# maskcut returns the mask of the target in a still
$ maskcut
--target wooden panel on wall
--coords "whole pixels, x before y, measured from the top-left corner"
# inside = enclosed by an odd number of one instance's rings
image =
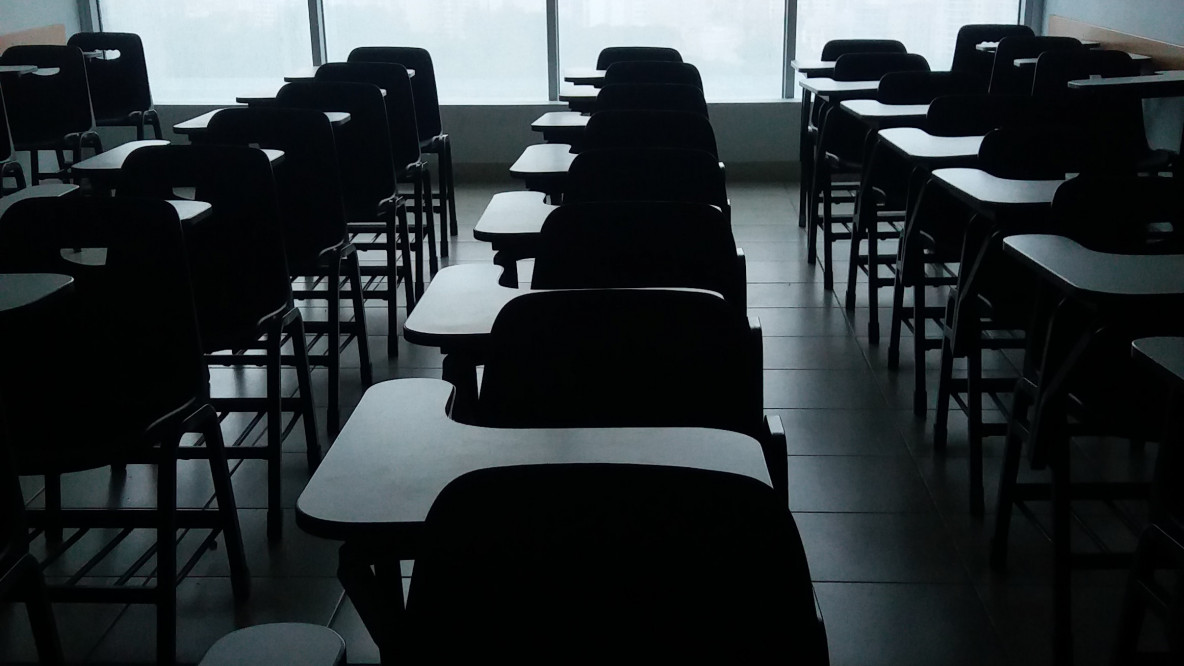
[[[1184,45],[1177,45],[1129,34],[1051,14],[1048,18],[1048,35],[1053,36],[1068,36],[1100,42],[1104,48],[1120,50],[1146,55],[1153,59],[1152,68],[1158,70],[1175,69],[1184,70]]]
[[[66,33],[64,24],[55,24],[0,35],[0,53],[10,46],[29,44],[45,44],[62,45],[66,44]]]

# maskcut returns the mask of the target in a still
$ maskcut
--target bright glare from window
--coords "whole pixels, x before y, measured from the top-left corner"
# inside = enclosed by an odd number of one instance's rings
[[[600,49],[610,46],[666,46],[678,49],[685,60],[698,67],[704,81],[704,93],[710,101],[735,100],[779,99],[782,93],[783,55],[786,3],[782,0],[747,0],[740,2],[729,0],[563,0],[559,5],[560,68],[594,67]]]
[[[143,41],[154,102],[158,104],[232,104],[236,96],[271,93],[282,85],[283,77],[312,66],[309,18],[306,0],[202,0],[198,2],[168,2],[160,0],[102,0],[101,13],[104,31],[138,33]]]
[[[326,42],[329,61],[344,61],[352,49],[359,46],[412,46],[425,48],[431,53],[441,102],[447,103],[544,102],[548,97],[546,1],[540,0],[324,0]]]
[[[840,2],[829,0],[798,0],[796,58],[813,61],[819,57],[825,42],[834,39],[863,39],[867,38],[894,39],[901,41],[910,52],[923,55],[935,71],[948,70],[952,60],[957,31],[965,24],[1015,24],[1019,16],[1019,0],[844,0]]]

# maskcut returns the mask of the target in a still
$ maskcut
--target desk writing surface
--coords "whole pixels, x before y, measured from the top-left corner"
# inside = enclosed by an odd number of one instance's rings
[[[873,96],[878,91],[879,81],[837,81],[831,78],[820,77],[806,79],[800,82],[802,88],[823,98],[839,100],[844,99],[855,99]]]
[[[1048,180],[1020,180],[1000,178],[979,169],[969,168],[936,169],[932,174],[933,178],[946,184],[950,190],[961,198],[973,204],[987,204],[997,206],[1027,206],[1043,204],[1050,204],[1057,188],[1063,183],[1064,179]]]
[[[1128,255],[1097,252],[1086,248],[1075,241],[1061,236],[1045,234],[1029,234],[1007,237],[1004,241],[1004,252],[1028,266],[1067,295],[1094,300],[1117,299],[1136,301],[1167,298],[1184,300],[1184,255]]]
[[[574,111],[558,111],[545,113],[532,122],[531,126],[533,131],[545,131],[551,129],[577,129],[586,127],[591,116],[582,114]]]
[[[0,74],[9,74],[22,75],[34,72],[38,69],[36,65],[21,65],[0,65]]]
[[[587,67],[573,67],[564,70],[564,80],[573,84],[586,85],[595,85],[603,83],[606,72],[603,70]]]
[[[500,429],[469,426],[455,422],[445,413],[454,389],[448,382],[432,379],[402,379],[379,383],[368,390],[297,500],[296,517],[299,527],[317,536],[336,539],[372,536],[397,537],[421,523],[435,498],[448,482],[467,472],[484,468],[524,464],[569,463],[620,463],[664,465],[714,470],[749,476],[770,483],[761,446],[754,438],[733,432],[703,428],[620,428]]]
[[[1125,94],[1147,98],[1156,97],[1173,97],[1184,96],[1184,71],[1174,70],[1147,75],[1128,77],[1117,77],[1094,79],[1082,79],[1069,81],[1067,85],[1071,89],[1118,94]]]
[[[173,126],[173,131],[178,134],[185,135],[190,135],[199,134],[207,130],[209,123],[215,114],[224,109],[217,109],[200,115],[178,123]],[[325,115],[333,126],[339,126],[344,124],[350,120],[350,114],[346,112],[325,112]]]
[[[2,218],[5,212],[18,201],[31,198],[46,197],[58,197],[68,195],[80,189],[77,185],[61,183],[46,183],[27,187],[0,197],[0,218]]]
[[[166,201],[176,210],[180,222],[191,224],[201,221],[208,217],[212,212],[212,206],[208,202],[179,199]]]
[[[544,194],[530,191],[501,192],[494,195],[476,223],[473,231],[475,240],[495,243],[495,248],[502,242],[521,240],[526,241],[536,239],[546,219],[558,206],[546,203]]]
[[[520,178],[526,178],[544,176],[561,176],[567,173],[576,155],[570,152],[571,146],[564,144],[536,144],[527,147],[516,161],[510,168],[511,175]]]
[[[311,66],[297,70],[292,74],[284,76],[284,82],[297,82],[314,81],[319,66]],[[415,78],[415,69],[407,68],[409,78]]]
[[[840,107],[845,109],[857,118],[864,120],[914,118],[924,119],[929,109],[930,104],[887,104],[871,99],[842,100]]]
[[[1164,337],[1143,338],[1136,340],[1132,343],[1133,357],[1146,363],[1155,368],[1165,377],[1179,386],[1184,385],[1184,337]]]
[[[565,102],[575,101],[580,102],[593,101],[597,98],[599,90],[597,88],[589,86],[565,86],[559,93],[559,100]]]
[[[791,61],[791,66],[795,71],[808,77],[819,76],[828,76],[833,73],[835,65],[835,61],[812,60],[795,60]]]
[[[125,143],[74,164],[71,169],[74,174],[84,176],[89,176],[118,173],[127,157],[134,151],[144,147],[170,145],[168,140],[139,140]]]
[[[20,309],[40,302],[68,288],[73,282],[73,278],[65,275],[49,273],[24,273],[12,274],[0,273],[0,315],[14,312]]]
[[[441,269],[431,281],[404,324],[404,337],[410,342],[427,346],[455,348],[471,345],[480,346],[486,342],[494,321],[507,302],[523,294],[530,293],[528,289],[504,287],[498,284],[503,268],[492,264],[462,264]]]
[[[906,156],[923,159],[932,159],[962,157],[976,157],[985,137],[981,135],[977,136],[955,137],[935,136],[919,128],[904,127],[879,130],[879,136],[883,142],[893,147]]]

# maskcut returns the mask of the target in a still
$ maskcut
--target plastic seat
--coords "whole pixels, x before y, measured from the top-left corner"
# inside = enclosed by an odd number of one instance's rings
[[[156,605],[156,662],[173,663],[176,649],[177,529],[213,529],[200,554],[222,532],[236,601],[247,598],[250,585],[219,420],[209,400],[209,378],[199,334],[184,233],[174,208],[164,201],[75,197],[26,199],[11,206],[0,225],[0,272],[57,272],[74,277],[74,292],[56,320],[39,325],[35,332],[16,326],[1,333],[5,340],[5,370],[0,386],[8,420],[4,454],[13,456],[18,475],[46,475],[46,510],[28,513],[31,526],[45,528],[48,540],[61,540],[63,526],[86,528],[155,528],[155,585],[76,588],[54,584],[50,590],[52,600]],[[134,463],[155,465],[156,507],[152,512],[125,508],[62,510],[59,478],[72,472]],[[178,459],[209,459],[218,508],[177,509]],[[107,248],[104,264],[83,266],[63,258],[61,249],[75,247]],[[184,433],[200,433],[203,446],[180,445]]]
[[[1056,50],[1084,50],[1085,48],[1078,39],[1070,37],[1011,36],[1000,40],[995,54],[988,91],[991,94],[1031,94],[1034,71],[1029,68],[1019,68],[1014,66],[1015,59],[1038,57],[1043,53]]]
[[[329,303],[325,322],[306,322],[307,331],[314,334],[325,333],[328,337],[327,354],[310,356],[310,361],[328,366],[328,432],[332,437],[340,429],[340,354],[342,350],[341,333],[343,329],[357,341],[363,387],[370,386],[372,378],[358,251],[348,238],[341,182],[336,169],[325,169],[326,164],[336,164],[337,158],[333,129],[323,113],[315,110],[268,107],[221,109],[210,121],[205,140],[211,143],[251,145],[284,151],[283,165],[275,173],[284,233],[284,247],[290,274],[298,280],[305,277],[305,288],[296,292],[296,298],[323,298]],[[352,297],[353,322],[342,322],[340,314],[341,299]],[[323,276],[327,284],[323,290],[314,289]]]
[[[610,110],[661,110],[694,112],[708,118],[708,110],[702,89],[691,85],[659,83],[609,84],[599,90],[596,100],[596,112]]]
[[[971,76],[976,80],[979,88],[976,92],[985,93],[988,88],[994,63],[994,53],[977,50],[978,44],[985,42],[998,42],[1006,38],[1015,36],[1024,37],[1034,36],[1033,30],[1026,25],[1004,24],[969,24],[961,27],[958,32],[950,71]]]
[[[433,504],[424,525],[422,554],[416,559],[405,612],[388,641],[415,663],[511,658],[522,663],[544,663],[566,654],[577,661],[599,662],[627,657],[629,661],[827,664],[826,632],[816,604],[800,536],[781,498],[769,487],[750,478],[702,470],[645,465],[554,465],[493,468],[471,472],[449,483]],[[721,567],[729,572],[727,584],[712,584],[705,573]]]
[[[14,157],[14,149],[8,121],[7,113],[2,89],[0,89],[0,197],[6,193],[4,186],[4,178],[13,177],[16,186],[14,191],[26,188],[26,183],[22,166]]]
[[[442,126],[439,99],[433,61],[430,54],[426,49],[414,47],[359,47],[352,50],[347,58],[347,62],[379,62],[396,63],[416,72],[411,82],[415,103],[415,110],[421,151],[439,156],[439,191],[433,194],[434,200],[439,202],[441,229],[440,240],[443,257],[448,255],[447,240],[449,235],[458,236],[458,228],[455,189],[455,172],[453,164],[451,139]]]
[[[142,41],[137,34],[112,32],[81,32],[71,36],[67,43],[84,51],[105,51],[103,57],[86,59],[86,69],[90,87],[92,107],[98,126],[135,126],[137,141],[145,138],[144,125],[151,125],[156,139],[162,138],[159,116],[153,105]],[[113,52],[118,52],[117,56],[107,57]]]
[[[603,48],[598,55],[596,69],[607,71],[612,65],[619,62],[640,61],[683,62],[682,56],[676,49],[668,47],[636,46],[616,46]]]
[[[374,279],[385,279],[385,283],[367,290],[367,295],[386,301],[389,330],[397,331],[397,284],[402,281],[408,310],[412,309],[424,285],[416,283],[413,273],[406,205],[397,188],[397,180],[389,135],[389,121],[381,93],[373,84],[322,81],[287,83],[277,94],[277,101],[281,106],[351,113],[350,121],[335,132],[339,169],[345,202],[347,223],[354,243],[361,250],[380,250],[386,252],[384,265],[362,267],[362,275]],[[397,335],[388,338],[388,355],[397,355]]]
[[[203,348],[211,363],[238,366],[259,364],[261,359],[266,367],[266,398],[216,398],[213,404],[221,410],[266,413],[267,442],[263,450],[235,446],[228,454],[233,458],[266,459],[268,471],[268,536],[277,540],[282,534],[283,519],[281,495],[282,411],[297,413],[303,422],[308,468],[314,470],[321,457],[303,319],[294,305],[279,204],[269,158],[259,149],[243,146],[205,144],[145,147],[131,153],[124,164],[118,189],[121,195],[173,200],[175,188],[194,187],[196,200],[212,205],[211,217],[187,228],[185,233],[192,266],[195,299]],[[281,385],[282,347],[285,337],[291,337],[300,398],[284,397]],[[266,356],[245,355],[242,350],[263,348]]]
[[[675,201],[710,204],[718,207],[730,218],[730,205],[727,195],[724,172],[715,156],[703,150],[672,148],[642,148],[638,149],[594,149],[585,151],[575,157],[568,172],[568,182],[564,197],[564,204],[597,201]]]
[[[648,110],[613,110],[599,111],[588,120],[584,136],[584,146],[588,149],[679,148],[701,150],[718,157],[716,138],[710,121],[704,116],[694,112],[682,111]]]
[[[702,79],[698,69],[693,65],[688,63],[665,61],[625,61],[615,63],[609,66],[604,75],[604,85],[627,83],[665,83],[691,85],[703,91]]]
[[[704,289],[718,293],[740,313],[746,313],[746,270],[743,252],[737,249],[726,215],[716,207],[707,204],[668,202],[595,203],[565,204],[551,213],[542,228],[531,281],[531,289],[681,287]]]
[[[1,77],[11,134],[16,150],[30,152],[31,183],[37,185],[43,177],[67,181],[68,165],[81,160],[83,147],[89,146],[102,153],[102,143],[95,129],[96,125],[91,103],[85,61],[81,50],[74,46],[18,45],[10,47],[0,54],[0,64],[35,65],[47,71],[45,75],[7,76]],[[51,150],[57,153],[59,170],[54,172],[40,172],[40,150]],[[72,153],[70,161],[66,162],[64,154],[67,150]]]
[[[414,98],[411,81],[404,66],[392,63],[353,62],[349,63],[328,63],[317,68],[316,81],[371,83],[386,91],[384,99],[387,115],[390,141],[397,180],[401,183],[410,183],[415,190],[408,206],[415,215],[414,231],[415,235],[414,249],[416,256],[416,281],[424,281],[422,265],[425,252],[428,259],[430,275],[434,275],[438,270],[432,199],[431,172],[421,153]],[[441,228],[441,248],[447,248],[447,229]]]
[[[787,495],[787,447],[778,417],[764,417],[760,322],[750,320],[716,293],[659,289],[583,289],[574,291],[532,291],[509,302],[499,313],[492,327],[480,392],[472,413],[478,425],[497,427],[570,427],[685,426],[721,428],[747,434],[760,442],[774,487]]]

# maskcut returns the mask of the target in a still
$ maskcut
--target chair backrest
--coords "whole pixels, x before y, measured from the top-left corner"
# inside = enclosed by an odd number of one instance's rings
[[[758,436],[763,423],[760,326],[751,326],[747,318],[719,295],[704,291],[653,289],[587,289],[570,291],[532,291],[507,303],[493,324],[476,412],[477,424],[498,427],[688,426],[721,428]]]
[[[718,151],[714,132],[710,121],[701,114],[683,111],[624,110],[611,110],[596,112],[588,121],[583,140],[583,149],[606,148],[684,148],[702,150],[717,156]]]
[[[345,63],[327,63],[318,68],[315,77],[317,81],[330,81],[374,84],[386,92],[384,100],[388,121],[389,135],[396,169],[401,170],[421,160],[419,133],[412,83],[405,66],[394,63],[349,62]]]
[[[1000,95],[974,94],[970,95],[949,95],[936,98],[930,105],[926,118],[925,129],[932,134],[940,136],[964,136],[985,135],[992,130],[1001,127],[1055,121],[1055,111],[1052,105],[1026,95]]]
[[[9,160],[13,157],[14,149],[9,124],[3,89],[0,87],[0,165]]]
[[[174,188],[195,187],[195,199],[212,205],[212,216],[188,227],[186,236],[190,254],[202,339],[210,352],[259,338],[259,322],[290,307],[292,294],[276,189],[269,159],[261,150],[245,146],[203,144],[143,147],[131,153],[124,162],[117,191],[122,195],[175,200]]]
[[[430,508],[409,590],[404,631],[413,661],[461,662],[476,658],[540,663],[568,657],[580,662],[630,661],[658,663],[789,663],[817,666],[828,663],[825,630],[817,611],[804,550],[792,516],[774,490],[754,479],[721,472],[650,465],[558,464],[487,469],[466,473],[445,487]],[[726,584],[710,580],[712,571],[728,571]]]
[[[928,104],[940,96],[960,94],[973,94],[980,91],[980,86],[972,76],[951,72],[934,72],[920,71],[889,72],[881,78],[877,93],[877,100],[886,104]]]
[[[43,272],[70,275],[75,279],[65,320],[27,337],[20,353],[7,347],[2,385],[3,394],[18,470],[22,474],[92,468],[113,460],[139,442],[148,428],[167,415],[208,398],[208,372],[198,331],[185,235],[174,208],[164,201],[124,198],[65,197],[24,199],[13,204],[0,221],[0,272]],[[73,248],[106,248],[105,261],[82,264],[67,259]]]
[[[285,151],[282,167],[274,171],[284,232],[284,242],[289,268],[293,275],[305,275],[317,269],[321,253],[344,242],[346,238],[345,210],[340,175],[335,167],[337,158],[333,128],[324,113],[315,110],[278,107],[247,107],[224,109],[215,114],[208,125],[207,136],[210,143],[249,145]]]
[[[878,81],[886,74],[892,72],[917,71],[930,71],[929,65],[924,57],[918,54],[900,53],[849,53],[839,57],[836,61],[833,77],[835,81]]]
[[[1034,69],[1015,67],[1014,60],[1024,58],[1035,58],[1048,51],[1061,50],[1081,50],[1085,48],[1078,39],[1068,37],[1011,36],[1000,40],[994,58],[988,92],[992,94],[1031,94]]]
[[[668,47],[636,46],[619,46],[615,47],[607,47],[601,50],[597,58],[596,69],[607,70],[612,65],[619,62],[638,61],[650,61],[683,62],[682,56],[676,49]]]
[[[592,149],[583,151],[575,157],[568,171],[568,181],[564,196],[564,203],[576,203],[594,201],[680,201],[715,205],[728,212],[728,203],[724,173],[716,157],[705,151],[699,150],[664,148],[645,148],[641,149]]]
[[[1184,253],[1184,198],[1180,197],[1179,183],[1170,178],[1140,176],[1133,174],[1093,174],[1087,173],[1068,180],[1058,188],[1053,200],[1052,210],[1057,233],[1067,236],[1096,251],[1145,254]],[[1168,227],[1161,227],[1150,233],[1149,225],[1167,223]]]
[[[1067,87],[1068,81],[1099,76],[1104,78],[1134,76],[1139,74],[1139,66],[1125,51],[1082,49],[1047,51],[1039,56],[1035,70],[1032,91],[1033,96],[1054,100],[1065,107],[1068,121],[1080,123],[1091,133],[1106,136],[1108,141],[1116,145],[1121,143],[1130,145],[1132,150],[1145,153],[1150,151],[1147,139],[1142,100],[1135,96],[1095,95],[1087,91],[1075,91]]]
[[[28,45],[10,46],[0,54],[0,64],[35,65],[46,70],[46,74],[0,77],[6,99],[11,134],[17,149],[27,149],[40,145],[52,145],[59,142],[67,134],[93,131],[96,120],[92,111],[85,61],[81,50],[74,46]]]
[[[606,71],[604,79],[605,85],[620,83],[666,83],[691,85],[703,91],[702,79],[698,69],[693,64],[671,61],[625,61],[611,64]]]
[[[1032,94],[1038,96],[1063,96],[1071,92],[1067,85],[1068,81],[1099,76],[1104,78],[1134,76],[1139,73],[1139,66],[1126,52],[1113,50],[1089,49],[1075,49],[1047,51],[1039,55],[1033,76]]]
[[[609,84],[599,90],[596,102],[596,111],[615,110],[664,110],[693,112],[708,117],[708,108],[702,90],[691,85],[654,83]]]
[[[979,165],[981,169],[1001,178],[1026,180],[1053,179],[1064,179],[1067,173],[1075,173],[1098,160],[1105,160],[1103,156],[1095,152],[1099,147],[1092,145],[1086,133],[1076,126],[1027,124],[997,128],[987,133],[979,150]]]
[[[563,205],[551,213],[542,227],[531,282],[533,289],[615,288],[697,288],[719,293],[740,312],[746,312],[746,283],[743,257],[739,256],[727,216],[716,207],[704,204],[669,202],[599,202]]]
[[[1019,36],[1034,36],[1031,28],[1025,25],[1003,24],[969,24],[961,27],[957,35],[952,63],[950,71],[972,76],[979,83],[979,89],[973,92],[986,92],[990,81],[994,60],[994,53],[978,50],[977,46],[984,42],[998,42],[1008,37]]]
[[[342,82],[314,81],[290,83],[278,90],[276,98],[278,105],[323,111],[339,111],[351,113],[351,120],[336,131],[339,170],[345,198],[347,221],[372,221],[377,219],[377,205],[397,192],[396,177],[389,134],[389,122],[380,88],[372,84]]]
[[[85,61],[90,86],[91,100],[95,117],[100,123],[107,120],[120,120],[135,112],[142,112],[152,108],[152,102],[148,74],[142,41],[138,35],[133,33],[99,32],[82,32],[69,37],[68,44],[85,51],[119,52],[117,57],[90,58]]]
[[[414,94],[417,123],[421,142],[426,142],[442,134],[443,130],[439,107],[439,97],[433,62],[430,54],[426,49],[415,47],[359,47],[352,50],[347,58],[347,62],[382,62],[400,64],[415,71],[415,76],[410,80]]]
[[[840,39],[828,41],[824,46],[820,58],[824,61],[837,61],[839,57],[852,53],[906,53],[907,49],[902,43],[896,40],[872,39]]]

